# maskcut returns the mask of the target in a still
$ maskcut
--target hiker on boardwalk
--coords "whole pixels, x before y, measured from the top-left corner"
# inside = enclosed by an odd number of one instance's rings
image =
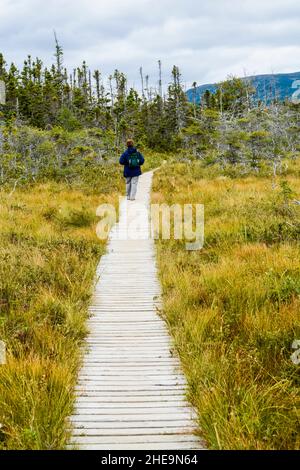
[[[127,199],[132,201],[136,199],[135,198],[137,190],[138,178],[142,174],[141,167],[144,163],[144,158],[142,154],[135,149],[133,140],[129,139],[127,142],[127,149],[120,158],[120,164],[124,166],[124,176],[126,179],[126,191]]]

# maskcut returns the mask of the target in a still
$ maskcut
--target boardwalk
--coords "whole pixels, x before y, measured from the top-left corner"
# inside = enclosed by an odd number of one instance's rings
[[[202,445],[198,437],[194,436],[195,426],[193,411],[185,398],[186,383],[164,322],[157,313],[160,291],[156,270],[154,246],[153,240],[145,238],[149,230],[148,214],[152,176],[151,171],[141,176],[136,202],[124,201],[121,208],[119,222],[111,232],[108,247],[108,253],[102,258],[98,268],[99,280],[96,286],[89,323],[90,333],[87,339],[87,350],[78,380],[76,408],[71,420],[73,425],[72,444],[81,449],[125,450],[130,449],[156,450],[163,449],[201,449]],[[134,211],[142,203],[146,205],[144,216],[139,217],[139,226],[131,227],[130,239],[134,234],[138,241],[129,239],[120,240],[120,233],[125,237],[126,231],[138,217]]]

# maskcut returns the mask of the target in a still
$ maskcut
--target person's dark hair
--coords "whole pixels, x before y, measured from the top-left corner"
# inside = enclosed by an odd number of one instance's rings
[[[127,143],[127,147],[133,147],[134,145],[134,143],[132,139],[128,139],[126,145]]]

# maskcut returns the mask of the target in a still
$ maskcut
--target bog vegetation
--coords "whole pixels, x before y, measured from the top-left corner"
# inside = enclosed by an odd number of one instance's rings
[[[230,176],[223,173],[218,166],[209,168],[195,162],[168,164],[163,173],[155,173],[153,201],[157,203],[163,201],[169,204],[205,203],[205,244],[203,250],[193,252],[185,251],[185,241],[161,240],[158,244],[158,256],[164,295],[164,315],[169,325],[179,351],[189,383],[189,398],[198,410],[199,424],[211,449],[298,449],[300,445],[299,436],[299,365],[295,365],[290,358],[294,340],[300,337],[300,207],[299,162],[291,163],[272,188],[272,179],[264,175]]]
[[[129,89],[126,76],[116,69],[105,84],[99,71],[90,71],[85,62],[70,73],[64,68],[62,48],[56,40],[56,61],[49,69],[38,59],[27,58],[21,71],[12,63],[9,67],[0,53],[0,79],[6,83],[6,104],[0,107],[0,337],[7,343],[8,363],[0,368],[0,449],[59,449],[65,446],[68,436],[65,418],[71,413],[74,399],[73,389],[80,360],[79,348],[86,333],[85,321],[97,262],[105,248],[95,235],[95,209],[102,202],[116,203],[123,186],[117,159],[127,137],[133,137],[146,157],[146,169],[156,167],[167,161],[156,174],[153,199],[157,202],[204,203],[206,208],[206,241],[202,252],[186,252],[182,242],[172,240],[158,242],[159,261],[165,301],[163,313],[169,324],[188,377],[190,398],[199,411],[199,424],[210,448],[299,448],[299,417],[298,366],[290,361],[292,341],[300,339],[299,202],[300,105],[274,100],[255,102],[252,85],[233,77],[220,84],[215,94],[205,92],[200,104],[187,102],[178,67],[174,66],[167,91],[162,89],[160,61],[157,87],[151,86],[152,81],[140,68],[141,90]]]

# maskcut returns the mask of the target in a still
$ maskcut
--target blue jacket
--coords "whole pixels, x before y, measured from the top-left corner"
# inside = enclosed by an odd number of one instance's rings
[[[122,155],[120,158],[119,163],[124,166],[124,177],[130,177],[139,176],[142,174],[140,166],[136,167],[133,168],[129,167],[129,157],[132,153],[137,152],[139,155],[141,159],[141,165],[145,164],[144,163],[144,159],[143,155],[139,152],[138,152],[136,148],[132,147],[129,147]]]

